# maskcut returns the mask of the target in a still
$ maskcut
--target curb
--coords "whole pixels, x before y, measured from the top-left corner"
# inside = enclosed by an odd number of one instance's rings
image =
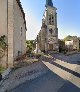
[[[1,86],[5,79],[6,80],[7,79],[9,75],[12,71],[11,67],[10,69],[9,67],[7,70],[6,69],[2,75],[2,80],[0,82],[0,86]]]

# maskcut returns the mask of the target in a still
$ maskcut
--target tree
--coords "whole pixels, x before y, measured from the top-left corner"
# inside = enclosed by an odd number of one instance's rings
[[[65,40],[63,41],[70,40],[72,39],[72,36],[69,35],[63,39]]]
[[[26,41],[28,50],[28,52],[32,53],[31,52],[33,49],[34,51],[35,45],[34,40],[28,40]]]
[[[60,40],[59,38],[59,52],[63,52],[63,53],[67,51],[67,48],[65,46],[65,41],[64,40]]]

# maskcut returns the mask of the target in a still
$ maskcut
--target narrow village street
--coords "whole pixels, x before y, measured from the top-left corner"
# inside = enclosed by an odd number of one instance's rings
[[[47,72],[47,73],[33,80],[27,81],[24,83],[13,89],[11,89],[13,90],[9,92],[80,92],[80,89],[68,81],[61,78],[54,73],[50,71]]]
[[[56,0],[6,0],[0,0],[0,92],[80,92],[80,17],[79,13],[80,5],[80,0],[62,0],[64,1]]]
[[[15,88],[11,91],[9,92],[19,92],[17,91],[22,92],[80,92],[80,65],[79,67],[76,63],[76,68],[75,66],[73,70],[73,67],[72,63],[70,66],[71,66],[72,65],[72,67],[70,67],[67,64],[69,64],[71,63],[66,63],[65,65],[66,65],[65,67],[65,68],[68,67],[66,68],[70,70],[69,71],[68,73],[68,70],[67,70],[65,70],[61,67],[55,65],[56,62],[59,64],[59,61],[56,61],[54,64],[54,60],[53,62],[49,61],[49,58],[47,62],[43,61],[43,62],[47,67],[45,68],[49,67],[47,68],[51,70],[48,70],[46,74],[44,74],[41,76],[33,80],[27,81],[24,83]],[[76,58],[80,59],[79,58],[79,57],[78,55],[80,54],[75,54]],[[61,64],[61,66],[63,66],[62,62],[65,63],[65,62],[62,61]],[[73,75],[77,73],[78,73],[77,75]],[[66,57],[70,58],[69,56]],[[70,71],[71,69],[73,72]],[[75,70],[76,73],[74,73]],[[46,58],[45,60],[47,60]],[[74,61],[73,62],[74,64]],[[77,68],[79,69],[76,69]]]
[[[80,66],[77,64],[75,64],[66,63],[63,61],[61,62],[57,60],[56,62],[52,59],[49,60],[49,58],[47,59],[46,58],[42,60],[45,65],[48,67],[45,67],[49,69],[46,74],[44,74],[41,76],[33,80],[29,81],[27,81],[24,83],[15,88],[11,91],[9,92],[19,92],[17,91],[22,92],[80,92]],[[76,63],[74,62],[75,58],[75,57],[77,58],[75,59],[79,61],[78,63],[80,62],[79,60],[80,60],[79,54],[74,54],[70,56],[67,56],[67,58],[69,61],[71,57],[71,62],[73,59],[73,62],[71,63]],[[64,56],[59,54],[55,54],[52,56],[56,55],[54,56],[59,56],[63,57]],[[43,60],[48,60],[46,62]],[[65,55],[63,59],[66,57]],[[52,62],[50,61],[52,60]],[[60,65],[62,66],[59,66]]]
[[[80,92],[80,66],[78,64],[73,64],[62,61],[59,58],[58,60],[55,56],[55,60],[52,56],[56,55],[62,57],[64,56],[61,54],[54,54],[49,58],[45,58],[49,56],[47,55],[43,55],[45,56],[40,59],[42,61],[33,64],[29,66],[20,68],[14,71],[13,72],[13,73],[9,75],[8,79],[5,80],[1,89],[2,89],[0,92],[6,92],[4,91],[3,91],[4,89],[6,90],[6,88],[8,92]],[[67,59],[70,60],[70,57],[74,60],[75,58],[76,57],[79,62],[80,59],[79,54],[73,54],[72,57],[70,56],[67,56]],[[74,61],[72,62],[74,63]]]
[[[74,67],[72,66],[74,65],[69,63],[64,64],[66,69],[66,66],[68,70],[69,69],[73,71],[73,72],[62,69],[64,68],[58,67],[53,63],[51,61],[49,62],[50,61],[45,62],[43,61],[44,64],[47,65],[48,68],[52,70],[47,70],[49,71],[45,74],[33,80],[29,81],[27,81],[24,83],[15,88],[10,92],[19,92],[17,91],[22,92],[80,92],[80,66],[77,65],[79,64],[76,64],[76,67]],[[76,61],[77,63],[76,59],[80,61],[79,56],[80,54],[76,54],[69,56],[67,56],[67,59],[70,63],[70,58],[72,60],[73,57],[73,62],[71,63],[75,63],[74,60]],[[59,55],[57,54],[54,55],[57,56],[56,59],[57,58],[60,56],[63,56],[59,54],[60,55],[58,56]],[[61,66],[63,66],[62,62],[64,63],[66,63],[62,61],[61,64]],[[58,63],[60,61],[56,61],[59,65],[61,63]],[[74,76],[74,74],[76,74],[77,72],[78,74]],[[74,57],[75,56],[76,58],[75,60]],[[52,66],[52,64],[54,65],[56,66]],[[75,70],[75,73],[72,73],[74,72]],[[69,64],[70,64],[70,68],[69,65]],[[46,58],[45,60],[47,60]]]

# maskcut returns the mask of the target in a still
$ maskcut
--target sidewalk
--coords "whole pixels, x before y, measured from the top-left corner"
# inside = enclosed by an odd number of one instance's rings
[[[45,74],[48,70],[45,65],[41,62],[36,62],[38,63],[35,63],[26,67],[20,68],[11,73],[11,75],[9,75],[8,79],[5,80],[2,84],[0,88],[0,92],[5,92],[6,90],[10,90],[23,83],[26,81],[28,81],[36,78],[42,75],[43,74]]]

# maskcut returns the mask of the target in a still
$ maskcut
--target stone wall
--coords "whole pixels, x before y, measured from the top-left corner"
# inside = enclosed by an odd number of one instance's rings
[[[14,22],[13,17],[13,0],[8,0],[8,67],[13,67],[13,59],[14,61],[13,54],[13,49],[14,51],[13,42],[13,35],[14,27],[13,20]]]
[[[7,35],[8,37],[7,30],[7,18],[8,20],[7,13],[7,0],[0,0],[0,37],[4,35],[6,36],[6,39],[5,39],[7,43]],[[4,51],[3,49],[3,53],[0,54],[3,54],[1,58],[0,59],[0,66],[5,67],[6,69],[7,57],[7,50]]]
[[[44,15],[42,21],[42,25],[41,30],[38,35],[38,40],[39,48],[42,52],[43,50],[47,52],[47,51],[52,52],[58,52],[59,50],[58,38],[58,34],[57,21],[57,15],[56,10],[58,10],[54,7],[47,6],[45,10]],[[45,27],[44,25],[45,23]]]
[[[8,62],[6,58],[5,61],[3,60],[5,63],[6,65],[6,61],[8,63],[8,67],[13,67],[14,61],[17,57],[17,56],[21,54],[21,55],[25,54],[26,50],[26,29],[25,25],[26,27],[25,20],[25,15],[23,9],[22,11],[22,7],[19,1],[20,0],[0,0],[0,13],[1,11],[0,16],[0,36],[1,36],[5,35],[8,39],[8,43],[7,41],[8,47]]]
[[[25,25],[25,21],[23,17],[23,13],[21,11],[20,6],[19,8],[18,4],[16,0],[14,0],[14,7],[13,5],[14,9],[14,34],[13,32],[14,38],[14,60],[18,55],[23,54],[25,54],[26,50],[26,32]]]
[[[4,36],[3,35],[7,36],[7,0],[0,0],[0,36]]]

